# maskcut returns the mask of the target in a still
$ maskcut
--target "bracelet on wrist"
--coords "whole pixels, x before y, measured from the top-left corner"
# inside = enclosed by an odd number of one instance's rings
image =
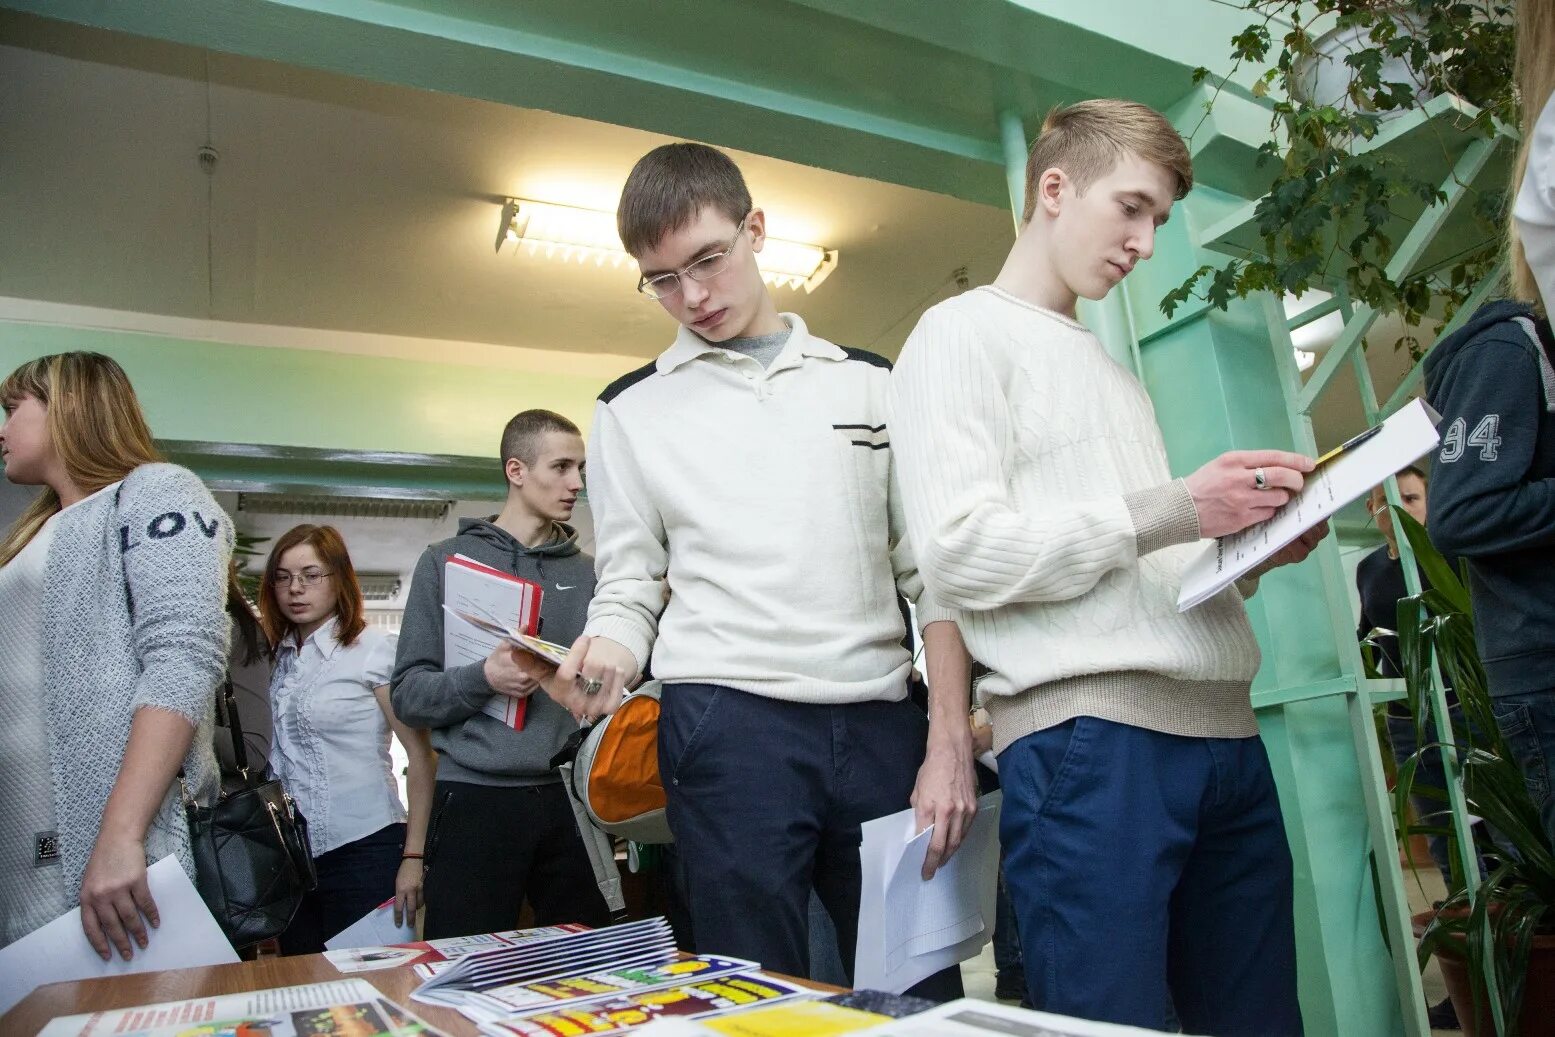
[[[413,859],[420,860],[424,859],[424,853],[417,853],[407,852],[402,854],[402,860]]]

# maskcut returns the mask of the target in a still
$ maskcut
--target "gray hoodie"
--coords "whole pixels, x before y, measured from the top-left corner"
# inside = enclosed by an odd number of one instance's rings
[[[482,662],[445,670],[443,664],[443,573],[446,560],[456,553],[537,583],[543,588],[540,637],[567,646],[582,633],[595,582],[593,559],[578,550],[575,530],[558,522],[552,540],[530,549],[488,520],[463,519],[457,536],[430,546],[417,563],[405,608],[391,687],[391,701],[398,718],[409,726],[429,729],[431,742],[439,757],[437,779],[498,786],[538,785],[561,780],[548,762],[578,726],[569,714],[542,692],[530,697],[524,727],[518,732],[480,710],[495,693],[484,678]]]

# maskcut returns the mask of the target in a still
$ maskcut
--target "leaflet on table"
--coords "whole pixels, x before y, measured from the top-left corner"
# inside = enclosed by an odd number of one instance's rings
[[[394,911],[397,898],[391,897],[343,930],[324,942],[326,950],[342,950],[380,947],[406,943],[415,940],[415,921],[413,912],[400,924],[394,923]]]
[[[55,1018],[40,1031],[40,1037],[86,1037],[111,1033],[116,1037],[187,1037],[191,1034],[262,1034],[266,1037],[315,1037],[320,1034],[347,1037],[439,1037],[442,1033],[384,997],[378,990],[362,980],[339,980],[321,983],[142,1006]]]
[[[444,669],[484,661],[502,640],[472,620],[476,617],[499,628],[508,626],[532,634],[538,633],[542,591],[538,584],[496,569],[460,554],[449,556],[444,569]],[[494,694],[481,710],[516,730],[522,730],[527,709],[527,699]]]
[[[418,1001],[460,1007],[472,991],[487,991],[500,986],[580,975],[606,968],[660,964],[673,960],[678,955],[668,923],[661,917],[553,937],[470,954],[452,966],[430,977],[411,995]]]
[[[349,974],[411,965],[427,969],[441,969],[471,953],[567,933],[586,931],[585,925],[564,925],[459,937],[325,951],[323,956],[341,972]],[[428,971],[420,973],[425,977],[433,974]]]
[[[889,1016],[836,1004],[830,1000],[807,1000],[791,999],[772,1006],[752,1009],[706,1019],[701,1025],[705,1033],[724,1035],[728,1037],[831,1037],[866,1030],[889,1020]]]
[[[721,976],[758,970],[760,964],[746,960],[701,955],[647,966],[633,967],[614,967],[548,981],[505,985],[468,995],[466,1014],[478,1021],[507,1019],[624,994],[681,984],[691,980],[703,981]]]
[[[481,1033],[498,1037],[574,1037],[579,1034],[602,1035],[623,1032],[661,1018],[687,1018],[727,1013],[814,994],[806,988],[753,971],[631,994],[619,995],[600,1001],[543,1012],[515,1020],[481,1023]]]
[[[891,1021],[863,1033],[869,1037],[1138,1037],[1166,1032],[1115,1024],[1090,1021],[970,998],[962,998],[938,1006],[922,1013]]]
[[[1183,571],[1178,602],[1179,611],[1187,611],[1229,587],[1306,532],[1437,446],[1440,415],[1418,398],[1391,416],[1367,436],[1354,438],[1353,444],[1307,476],[1303,489],[1265,521],[1234,534],[1220,537],[1189,563]]]

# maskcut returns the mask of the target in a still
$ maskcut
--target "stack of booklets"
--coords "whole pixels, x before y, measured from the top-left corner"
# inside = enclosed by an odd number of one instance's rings
[[[657,918],[588,931],[559,934],[465,955],[456,960],[418,964],[415,971],[427,980],[411,996],[419,1002],[457,1009],[489,1035],[540,1037],[565,1034],[607,1034],[625,1032],[656,1019],[710,1016],[814,995],[804,987],[762,974],[756,962],[710,955],[681,958],[666,920]]]
[[[568,924],[548,927],[429,940],[412,941],[380,945],[325,950],[324,956],[339,972],[348,974],[419,965],[437,965],[458,960],[468,955],[562,934],[587,931],[587,926]]]
[[[239,993],[55,1018],[40,1031],[41,1037],[93,1037],[107,1033],[122,1037],[186,1037],[197,1034],[264,1035],[268,1037],[313,1037],[330,1033],[355,1037],[442,1037],[442,1033],[393,1002],[363,980],[355,979]]]

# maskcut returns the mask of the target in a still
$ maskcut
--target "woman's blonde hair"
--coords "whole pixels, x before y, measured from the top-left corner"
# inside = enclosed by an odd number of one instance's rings
[[[1512,176],[1510,197],[1515,200],[1527,169],[1535,124],[1555,90],[1555,29],[1555,0],[1519,0],[1517,7],[1517,50],[1515,75],[1522,111],[1522,141]],[[1508,213],[1508,235],[1511,289],[1516,298],[1539,305],[1540,295],[1513,218]]]
[[[0,382],[0,400],[11,404],[25,397],[35,398],[47,408],[46,428],[53,447],[75,487],[89,494],[120,480],[141,465],[162,460],[128,377],[116,361],[99,353],[71,352],[42,357],[25,363]],[[0,566],[8,563],[31,541],[49,518],[60,510],[61,502],[54,488],[46,487],[0,539]]]

